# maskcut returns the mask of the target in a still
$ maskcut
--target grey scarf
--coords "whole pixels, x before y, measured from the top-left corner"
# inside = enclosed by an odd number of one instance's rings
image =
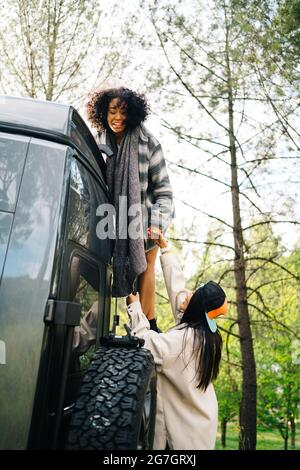
[[[139,177],[138,154],[140,128],[139,126],[125,134],[118,150],[113,136],[110,131],[106,131],[106,144],[111,147],[114,152],[114,157],[107,159],[107,184],[113,198],[113,201],[116,212],[116,239],[113,254],[113,274],[112,297],[121,297],[129,295],[133,290],[134,283],[137,277],[146,270],[147,265],[144,248],[144,236],[134,239],[128,236],[128,227],[134,218],[136,227],[138,223],[143,227],[142,215],[139,211],[137,224],[136,216],[128,216],[128,210],[133,205],[138,203],[141,208],[141,197]],[[119,199],[120,196],[124,198]]]

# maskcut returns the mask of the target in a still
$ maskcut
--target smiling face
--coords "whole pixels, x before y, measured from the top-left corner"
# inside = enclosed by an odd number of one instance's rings
[[[193,295],[193,292],[188,292],[186,295],[186,296],[182,303],[180,304],[179,309],[180,311],[185,312],[189,304],[190,300]]]
[[[118,98],[113,98],[109,103],[107,117],[107,121],[110,128],[113,131],[117,138],[117,140],[121,139],[126,127],[126,117],[127,119],[126,104],[124,103],[120,103]]]

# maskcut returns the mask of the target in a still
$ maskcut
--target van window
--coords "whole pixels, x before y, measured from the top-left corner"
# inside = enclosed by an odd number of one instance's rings
[[[70,133],[72,140],[77,146],[88,160],[92,167],[99,173],[99,167],[101,170],[102,178],[104,177],[103,173],[105,166],[102,156],[99,150],[95,140],[90,131],[79,115],[75,110],[72,115],[71,127],[71,131]]]
[[[81,319],[80,326],[75,327],[73,347],[74,352],[80,356],[80,368],[85,368],[88,366],[96,346],[97,339],[99,336],[101,325],[101,320],[99,317],[99,310],[103,308],[100,304],[99,300],[100,282],[99,270],[98,266],[91,261],[77,255],[72,257],[70,266],[69,289],[69,296],[70,301],[80,303],[81,307]]]
[[[107,197],[100,185],[84,166],[73,157],[71,165],[71,178],[68,209],[68,238],[84,247],[102,261],[107,264],[111,263],[112,244],[112,240],[108,239],[98,239],[96,231],[100,218],[96,213],[98,207],[102,204],[107,204]]]
[[[26,154],[28,148],[29,138],[0,133],[0,210],[7,211],[14,211],[24,166]]]

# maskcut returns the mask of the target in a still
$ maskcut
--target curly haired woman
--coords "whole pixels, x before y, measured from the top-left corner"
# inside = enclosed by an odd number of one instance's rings
[[[99,144],[106,144],[112,149],[114,156],[106,161],[107,183],[112,196],[116,214],[116,237],[113,258],[113,296],[118,297],[126,296],[134,290],[133,285],[137,276],[142,308],[153,329],[157,328],[154,316],[155,304],[155,264],[158,248],[148,235],[149,230],[152,238],[165,231],[173,218],[174,212],[172,191],[161,146],[158,141],[143,124],[149,113],[149,107],[144,95],[135,92],[127,88],[120,87],[94,91],[90,96],[87,106],[87,116],[91,124],[97,131],[97,140]],[[143,236],[136,237],[128,236],[128,228],[133,219],[129,209],[137,204],[141,206],[139,217],[140,224],[143,228]],[[123,209],[125,200],[127,211]],[[123,219],[126,212],[126,220]]]

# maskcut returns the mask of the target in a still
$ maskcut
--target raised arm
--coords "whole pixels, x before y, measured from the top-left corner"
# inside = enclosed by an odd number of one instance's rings
[[[168,251],[162,254],[160,258],[162,268],[166,287],[171,305],[173,315],[176,323],[177,323],[181,320],[182,314],[179,310],[180,305],[190,291],[186,288],[185,284],[185,280],[183,272],[180,266],[179,260],[176,254]]]
[[[135,294],[132,294],[127,297],[127,312],[130,320],[131,334],[143,338],[145,342],[144,347],[150,350],[153,356],[155,363],[157,367],[161,367],[163,363],[163,359],[167,352],[168,348],[167,349],[168,342],[166,339],[166,335],[158,333],[150,329],[150,325],[148,319],[144,314],[139,300],[139,293]]]
[[[178,257],[172,250],[168,242],[161,231],[157,229],[148,229],[148,235],[161,249],[162,253],[160,259],[164,277],[166,287],[171,305],[173,315],[176,323],[180,322],[183,313],[179,311],[179,307],[190,291],[186,288],[184,275],[180,265]]]

